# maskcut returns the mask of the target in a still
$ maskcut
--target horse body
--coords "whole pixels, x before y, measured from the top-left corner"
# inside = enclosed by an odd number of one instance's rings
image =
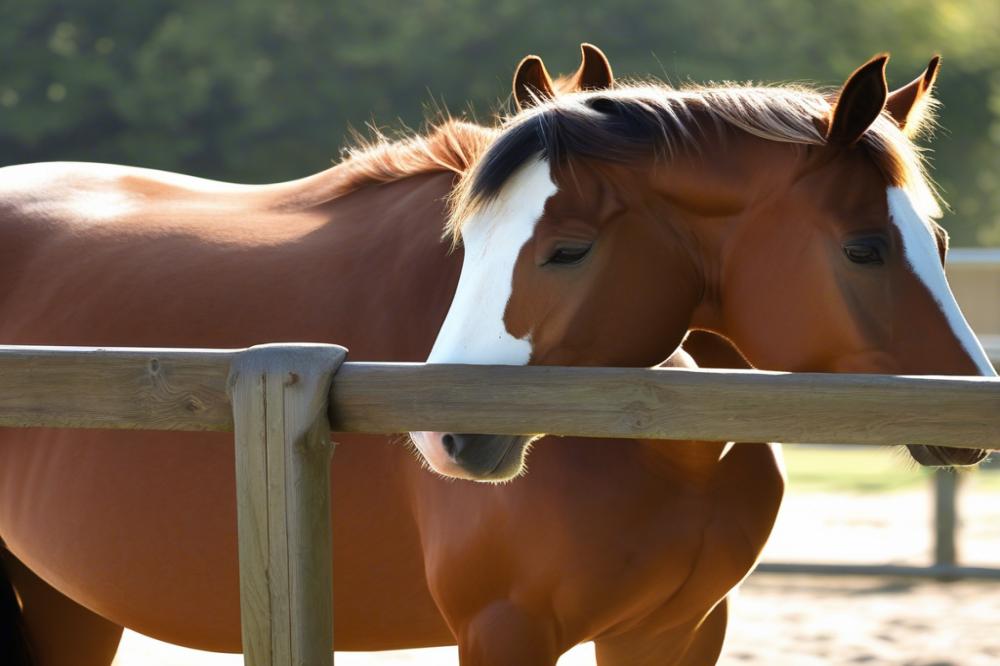
[[[775,453],[768,445],[739,444],[723,457],[721,444],[611,441],[568,438],[542,440],[533,450],[529,474],[508,486],[475,485],[468,493],[460,484],[434,486],[442,492],[420,524],[428,556],[427,539],[440,533],[444,550],[428,562],[428,582],[470,663],[554,663],[556,657],[574,644],[594,638],[608,653],[599,664],[673,663],[661,637],[675,628],[667,643],[680,656],[699,625],[753,565],[771,529],[784,485]],[[712,663],[721,647],[722,633],[711,636],[706,647],[676,663]],[[455,508],[456,491],[467,500],[474,492],[484,500]],[[609,651],[619,641],[635,652]],[[455,520],[477,527],[456,531]]]
[[[50,188],[6,192],[2,247],[18,258],[17,274],[4,274],[0,338],[6,343],[149,346],[238,347],[267,341],[312,340],[344,341],[359,359],[416,360],[425,354],[453,290],[457,269],[441,244],[439,226],[420,222],[442,218],[442,199],[451,188],[452,173],[431,174],[352,194],[340,200],[308,207],[294,206],[299,186],[205,193],[174,187],[140,171],[115,170],[111,183],[73,182],[91,167],[47,165]],[[10,550],[57,588],[114,621],[168,640],[213,649],[239,650],[234,481],[231,435],[35,430],[4,430],[0,436],[0,533]],[[338,542],[338,594],[367,621],[352,631],[350,612],[340,622],[344,642],[406,644],[416,641],[450,640],[428,596],[404,475],[418,466],[404,447],[354,436],[345,439],[334,466],[335,520]],[[73,203],[93,198],[120,200],[129,213],[100,219]],[[20,180],[16,169],[0,173],[7,187]],[[407,242],[386,242],[397,235]]]
[[[355,360],[606,365],[693,365],[677,347],[693,328],[727,336],[755,366],[783,370],[990,374],[992,369],[949,293],[942,266],[947,236],[931,219],[934,200],[917,155],[903,133],[933,82],[937,61],[917,81],[889,96],[881,57],[852,74],[836,101],[798,88],[673,90],[655,86],[559,96],[539,60],[527,59],[515,80],[515,97],[524,110],[501,133],[450,123],[428,137],[375,146],[323,174],[286,184],[248,188],[116,167],[46,165],[0,170],[0,340],[4,343],[221,347],[300,339],[345,343]],[[544,439],[533,448],[528,475],[501,486],[445,480],[424,468],[408,449],[383,437],[343,437],[332,464],[336,638],[340,649],[382,649],[458,643],[462,665],[551,665],[570,645],[593,638],[600,666],[714,664],[726,629],[726,594],[753,566],[773,523],[784,485],[776,449],[763,444]],[[28,634],[41,646],[67,642],[67,623],[45,618],[23,564],[44,579],[49,600],[55,591],[110,620],[104,630],[114,644],[123,624],[172,642],[218,650],[239,650],[233,451],[223,435],[38,431],[0,432],[0,531],[7,570],[23,597]],[[447,433],[412,434],[426,464],[446,475],[505,480],[522,472],[529,439]],[[975,464],[986,451],[914,446],[912,456],[923,464]],[[440,238],[446,197],[457,184],[457,203],[449,227],[465,250],[451,254]],[[610,67],[599,58],[586,85],[610,79]]]
[[[558,654],[582,640],[597,639],[602,665],[643,663],[634,650],[645,650],[661,664],[666,654],[707,664],[721,648],[724,608],[712,623],[701,623],[752,566],[771,528],[783,487],[780,465],[767,445],[718,445],[545,438],[537,447],[531,474],[506,487],[448,481],[423,468],[408,448],[382,437],[341,436],[332,465],[336,637],[338,649],[384,649],[460,643],[464,663],[553,663]],[[94,165],[37,165],[0,169],[0,341],[6,344],[237,347],[272,341],[319,340],[345,344],[354,360],[417,361],[426,357],[452,300],[463,256],[440,240],[445,200],[456,174],[441,166],[387,182],[344,185],[354,177],[349,163],[307,179],[266,187],[231,186],[144,170]],[[0,535],[8,551],[55,590],[110,621],[110,642],[123,625],[164,640],[207,650],[240,651],[234,467],[231,437],[223,434],[50,430],[0,430]],[[41,627],[45,616],[16,575],[35,644],[72,636],[69,626]]]

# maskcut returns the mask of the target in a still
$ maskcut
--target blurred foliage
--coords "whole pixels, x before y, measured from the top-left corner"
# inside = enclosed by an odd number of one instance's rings
[[[291,178],[319,170],[335,158],[349,126],[362,127],[373,119],[383,126],[419,126],[428,109],[440,103],[459,113],[472,106],[486,119],[507,92],[514,64],[527,52],[542,54],[552,72],[570,72],[577,64],[579,41],[592,41],[607,51],[618,74],[659,76],[674,82],[711,80],[808,81],[834,87],[874,52],[891,51],[890,84],[901,85],[918,74],[935,51],[945,55],[939,90],[942,129],[932,143],[936,177],[954,212],[946,222],[957,244],[1000,243],[1000,4],[993,0],[894,0],[890,2],[769,0],[748,3],[726,0],[590,3],[556,0],[542,5],[524,0],[379,0],[363,4],[316,0],[238,0],[210,3],[192,0],[103,1],[99,0],[0,0],[0,164],[57,159],[76,159],[128,163],[238,181],[264,181]]]

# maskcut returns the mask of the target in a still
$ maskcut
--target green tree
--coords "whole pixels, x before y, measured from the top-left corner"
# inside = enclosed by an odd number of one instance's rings
[[[387,0],[362,6],[319,0],[243,0],[221,3],[169,0],[109,3],[105,0],[2,0],[0,14],[0,164],[56,159],[78,159],[129,163],[239,181],[265,181],[295,177],[326,167],[337,155],[349,127],[419,125],[436,104],[488,118],[507,93],[514,64],[527,52],[540,53],[554,72],[576,67],[579,41],[593,41],[607,51],[618,74],[662,77],[673,83],[712,80],[805,81],[835,87],[860,63],[877,51],[891,50],[890,83],[899,86],[918,74],[935,51],[945,55],[939,86],[941,131],[930,144],[938,183],[954,210],[946,222],[957,244],[1000,243],[1000,5],[990,0],[896,0],[884,3],[850,0],[823,3],[777,0],[744,3],[728,0],[586,3],[557,0],[541,5],[523,0]]]

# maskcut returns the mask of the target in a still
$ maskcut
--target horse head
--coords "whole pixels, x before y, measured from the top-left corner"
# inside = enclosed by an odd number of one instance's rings
[[[427,362],[651,367],[669,356],[691,330],[709,330],[730,340],[755,368],[789,371],[963,375],[996,374],[951,293],[943,270],[948,235],[933,219],[941,214],[918,152],[909,138],[923,122],[937,70],[937,58],[916,81],[890,94],[885,81],[885,54],[858,68],[834,97],[803,88],[738,86],[672,89],[656,84],[549,96],[513,117],[459,185],[449,229],[464,248],[463,268],[455,296]],[[415,443],[432,467],[445,475],[497,480],[520,472],[529,438],[449,433],[413,433]],[[912,458],[923,465],[967,465],[985,458],[984,450],[910,446]]]

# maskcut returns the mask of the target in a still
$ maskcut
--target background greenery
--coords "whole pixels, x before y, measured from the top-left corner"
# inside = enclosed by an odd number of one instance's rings
[[[918,467],[902,447],[854,447],[815,445],[789,445],[782,448],[788,474],[789,492],[868,493],[883,493],[927,488],[933,474],[930,468]],[[993,461],[986,467],[971,469],[955,469],[943,472],[958,474],[961,485],[971,487],[980,492],[1000,493],[1000,472]]]
[[[836,87],[858,65],[877,51],[891,50],[890,83],[899,86],[918,74],[935,51],[945,55],[939,86],[942,129],[932,143],[936,177],[954,211],[946,222],[957,244],[1000,244],[1000,4],[993,0],[838,0],[819,1],[787,0],[675,0],[602,2],[505,0],[375,0],[364,4],[329,0],[249,0],[209,2],[202,0],[0,0],[0,165],[39,160],[76,159],[128,163],[238,181],[266,181],[291,178],[325,168],[344,143],[348,126],[419,124],[433,101],[460,113],[471,107],[486,120],[507,93],[514,64],[529,51],[543,55],[551,71],[569,72],[577,65],[579,41],[592,41],[607,51],[618,74],[661,76],[673,82],[709,80],[809,81]]]

